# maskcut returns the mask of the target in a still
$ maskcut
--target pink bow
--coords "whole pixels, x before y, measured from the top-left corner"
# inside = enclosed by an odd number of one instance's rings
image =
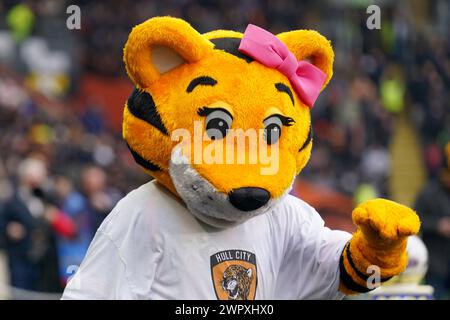
[[[300,98],[307,106],[311,108],[316,100],[320,92],[326,78],[326,74],[312,64],[305,61],[298,61],[294,55],[281,40],[271,33],[255,25],[249,24],[246,29],[243,37],[240,43],[239,51],[249,56],[268,67],[276,69],[285,75]]]

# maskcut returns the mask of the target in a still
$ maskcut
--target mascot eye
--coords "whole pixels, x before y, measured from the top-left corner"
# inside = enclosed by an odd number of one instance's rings
[[[281,131],[283,124],[281,119],[277,116],[273,116],[264,120],[264,140],[265,138],[267,144],[270,145],[276,143],[279,139],[281,135]]]
[[[231,126],[233,120],[229,113],[223,110],[217,109],[210,112],[206,117],[206,132],[212,140],[221,139],[225,137],[227,133]]]

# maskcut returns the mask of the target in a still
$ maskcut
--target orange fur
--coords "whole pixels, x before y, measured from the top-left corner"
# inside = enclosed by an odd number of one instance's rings
[[[193,134],[195,120],[205,125],[205,118],[196,113],[201,107],[223,104],[233,115],[232,129],[264,129],[263,121],[274,109],[296,122],[291,126],[283,127],[280,140],[276,144],[278,148],[268,148],[271,153],[279,152],[279,170],[273,175],[261,175],[261,164],[215,164],[193,163],[192,167],[215,187],[218,192],[227,193],[236,188],[253,186],[266,189],[274,199],[284,194],[290,185],[294,176],[299,173],[307,163],[311,154],[312,142],[299,152],[300,148],[307,138],[311,122],[309,110],[294,92],[294,106],[288,95],[278,92],[274,85],[280,82],[290,87],[288,79],[282,74],[257,62],[250,63],[214,47],[212,40],[218,38],[242,38],[242,34],[234,31],[218,30],[201,35],[185,21],[170,17],[156,17],[136,26],[131,33],[124,49],[124,60],[128,74],[137,86],[151,95],[161,119],[170,135],[165,135],[150,124],[135,117],[126,106],[124,110],[123,136],[132,149],[145,159],[160,167],[160,171],[146,171],[177,195],[168,171],[172,150],[179,143],[171,139],[170,134],[179,129],[186,129]],[[378,265],[381,269],[381,277],[388,277],[399,273],[406,267],[406,237],[418,232],[420,225],[418,217],[411,209],[383,199],[376,199],[360,205],[353,211],[353,221],[359,228],[350,242],[349,247],[356,270],[351,266],[345,251],[342,258],[344,270],[355,283],[361,286],[366,285],[357,272],[364,273],[370,265]],[[327,75],[322,90],[331,79],[334,54],[330,42],[318,33],[310,30],[299,30],[277,34],[298,60],[309,59]],[[182,57],[185,62],[165,72],[160,72],[153,60],[152,50],[161,45]],[[191,81],[200,76],[213,77],[218,82],[213,86],[200,86],[188,93],[186,89]],[[190,141],[192,151],[183,150],[187,156],[193,156],[195,146],[217,146],[219,141]],[[223,150],[238,150],[234,143],[224,144]],[[246,145],[240,147],[248,159],[252,150]],[[341,283],[340,290],[345,293],[355,293]]]
[[[274,107],[295,120],[295,124],[290,127],[284,127],[279,144],[280,168],[275,176],[265,176],[260,174],[261,165],[245,164],[223,164],[219,165],[193,164],[194,168],[220,191],[225,193],[241,186],[254,186],[266,188],[274,198],[281,196],[291,184],[293,177],[301,171],[309,159],[312,143],[307,146],[302,152],[298,152],[308,135],[311,120],[309,110],[294,93],[295,106],[293,106],[288,96],[277,91],[273,84],[280,82],[290,86],[289,82],[285,76],[276,70],[268,68],[256,62],[249,63],[223,51],[213,49],[213,44],[208,40],[220,37],[242,38],[242,34],[234,31],[218,30],[201,35],[182,20],[169,17],[158,17],[150,20],[134,28],[125,47],[124,58],[128,73],[137,86],[150,93],[154,100],[162,120],[170,133],[183,127],[193,132],[193,122],[206,120],[197,114],[198,108],[219,102],[223,102],[230,106],[234,114],[233,129],[264,129],[263,121],[268,110]],[[126,107],[124,113],[123,136],[131,147],[142,156],[163,168],[163,172],[158,173],[160,181],[166,186],[170,186],[167,170],[171,151],[177,142],[172,141],[150,125],[134,117]],[[330,43],[318,33],[311,31],[280,34],[280,38],[285,40],[299,59],[313,55],[318,57],[317,61],[329,80],[332,73],[333,54]],[[150,52],[153,45],[164,45],[172,49],[188,61],[187,62],[161,75],[152,64]],[[213,87],[199,87],[190,93],[185,92],[190,80],[203,75],[210,76],[219,82]],[[201,142],[206,145],[212,142]]]
[[[420,226],[420,221],[417,215],[414,211],[407,207],[391,201],[383,199],[374,199],[360,204],[353,212],[353,221],[358,227],[350,242],[350,252],[354,263],[358,271],[364,274],[368,275],[367,271],[370,266],[376,266],[380,268],[380,277],[383,278],[391,277],[399,274],[405,269],[408,261],[406,252],[407,238],[409,236],[418,233]],[[346,253],[344,252],[344,261],[345,269],[354,282],[364,286],[366,285],[356,273],[348,264]],[[347,294],[356,294],[342,284],[340,290]]]

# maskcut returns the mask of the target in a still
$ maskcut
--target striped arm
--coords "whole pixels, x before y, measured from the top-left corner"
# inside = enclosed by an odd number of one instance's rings
[[[375,248],[368,243],[361,232],[357,231],[350,242],[348,242],[344,248],[340,258],[339,269],[340,267],[340,291],[346,294],[356,294],[365,293],[374,289],[383,283],[389,280],[394,276],[402,272],[406,266],[407,262],[406,249],[406,240],[400,242],[394,246],[387,248]],[[374,275],[368,271],[370,266],[376,266],[380,268],[380,277],[378,283],[374,283],[370,277]],[[368,287],[369,283],[373,286],[369,289]]]

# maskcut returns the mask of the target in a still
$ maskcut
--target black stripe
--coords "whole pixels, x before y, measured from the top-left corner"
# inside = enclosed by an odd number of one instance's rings
[[[211,108],[204,106],[200,108],[199,108],[197,112],[197,113],[199,116],[206,117],[211,113],[215,111],[220,110],[224,112],[229,115],[230,118],[233,119],[233,117],[229,111],[223,108]]]
[[[340,278],[345,287],[355,292],[364,293],[371,291],[372,289],[362,286],[355,282],[347,272],[345,268],[343,258],[344,260],[344,253],[342,253],[340,257],[339,265],[340,271]]]
[[[145,121],[159,130],[165,135],[169,135],[167,130],[157,110],[153,99],[150,94],[145,91],[142,91],[135,88],[129,98],[127,103],[129,111],[136,117],[140,119]]]
[[[295,122],[295,120],[289,117],[286,117],[280,114],[274,114],[265,118],[263,121],[265,121],[273,117],[277,117],[281,121],[284,126],[292,126]]]
[[[358,270],[351,256],[350,248],[350,244],[347,244],[345,251],[346,249],[347,258],[352,268],[360,278],[366,282],[370,276],[371,275],[367,275],[362,272]],[[381,278],[380,281],[383,282],[390,280],[392,277],[393,276],[389,277]]]
[[[239,58],[243,59],[248,63],[249,63],[255,60],[254,59],[242,53],[238,50],[241,40],[240,38],[217,38],[209,40],[215,45],[215,49],[222,50]]]
[[[312,126],[310,123],[310,126],[308,136],[307,138],[299,150],[299,152],[300,152],[308,146],[308,144],[312,141],[313,135]]]
[[[201,85],[206,85],[213,86],[218,83],[217,82],[216,80],[208,76],[201,76],[192,80],[189,84],[186,90],[189,93],[193,91],[196,86]]]
[[[128,145],[128,143],[126,143],[126,144],[132,155],[135,161],[141,166],[151,171],[159,171],[162,169],[157,165],[155,164],[150,161],[145,159],[141,156]]]
[[[290,98],[293,105],[295,104],[293,94],[291,90],[288,86],[283,83],[276,83],[275,85],[276,89],[280,92],[283,92],[289,95]]]

